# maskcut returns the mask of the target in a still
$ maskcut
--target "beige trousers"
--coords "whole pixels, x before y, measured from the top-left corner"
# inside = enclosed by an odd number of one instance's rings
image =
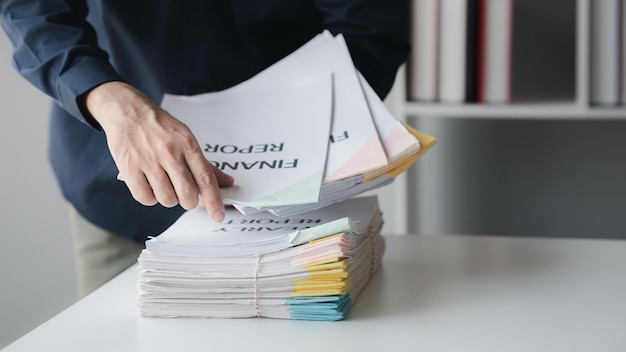
[[[73,248],[77,278],[78,294],[81,298],[87,295],[136,262],[139,255],[144,246],[133,241],[115,235],[94,225],[78,213],[75,208],[70,206],[70,225],[73,241]]]

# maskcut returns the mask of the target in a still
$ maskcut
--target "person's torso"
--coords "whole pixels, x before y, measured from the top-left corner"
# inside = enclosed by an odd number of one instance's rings
[[[225,89],[247,79],[296,49],[321,31],[321,15],[309,0],[171,0],[164,1],[145,0],[93,0],[92,10],[89,19],[97,30],[100,44],[110,54],[112,64],[125,79],[156,100],[164,93],[188,95]]]

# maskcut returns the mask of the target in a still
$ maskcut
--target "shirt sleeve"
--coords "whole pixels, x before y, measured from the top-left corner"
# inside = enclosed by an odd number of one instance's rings
[[[335,35],[341,32],[345,38],[355,65],[382,99],[388,94],[393,84],[398,69],[407,59],[410,52],[409,35],[409,4],[407,0],[315,0],[316,6],[324,14],[323,27]]]
[[[81,96],[98,85],[110,81],[123,80],[108,61],[108,54],[98,47],[96,33],[86,20],[88,8],[85,0],[47,0],[43,1],[21,0],[1,0],[0,5],[0,21],[14,48],[12,64],[20,74],[43,92],[51,97],[67,111],[78,119],[97,129],[101,128],[81,104]]]

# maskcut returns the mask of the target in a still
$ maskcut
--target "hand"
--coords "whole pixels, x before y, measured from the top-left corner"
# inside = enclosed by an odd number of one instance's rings
[[[141,204],[149,206],[159,203],[166,207],[172,207],[179,204],[185,209],[193,209],[198,205],[200,193],[204,206],[215,221],[220,222],[224,220],[224,206],[219,190],[219,186],[229,186],[233,184],[233,178],[210,164],[205,158],[197,141],[187,126],[170,115],[138,90],[124,82],[107,82],[91,90],[85,97],[86,107],[105,132],[109,149],[118,168],[132,195]]]

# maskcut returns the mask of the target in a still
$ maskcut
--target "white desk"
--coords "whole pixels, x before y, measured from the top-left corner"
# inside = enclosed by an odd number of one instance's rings
[[[4,352],[25,351],[148,351],[152,352],[205,351],[390,351],[568,351],[626,351],[626,241],[452,236],[419,237],[387,236],[388,249],[383,265],[351,310],[347,320],[336,322],[310,322],[251,318],[234,320],[137,318],[136,309],[135,269],[131,268],[92,294],[7,347]]]

